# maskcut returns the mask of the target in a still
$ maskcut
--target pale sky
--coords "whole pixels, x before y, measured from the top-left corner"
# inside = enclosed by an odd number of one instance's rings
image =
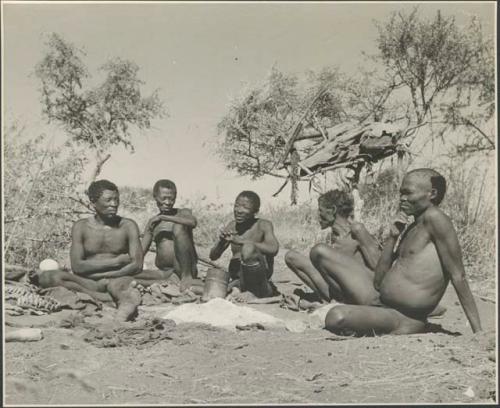
[[[130,185],[150,188],[158,178],[170,178],[178,184],[179,197],[190,198],[206,196],[213,201],[231,202],[241,189],[253,189],[266,201],[275,200],[270,196],[281,186],[282,180],[274,179],[253,182],[229,172],[209,148],[216,135],[216,125],[226,112],[229,101],[247,84],[257,84],[264,80],[273,66],[285,72],[300,73],[333,65],[351,73],[363,60],[360,52],[375,53],[376,29],[372,20],[385,20],[393,10],[411,10],[416,3],[237,3],[74,4],[18,4],[3,2],[3,93],[6,118],[18,120],[26,126],[29,134],[34,135],[42,132],[63,136],[54,125],[47,125],[41,114],[37,79],[32,73],[44,50],[44,34],[55,32],[87,52],[85,60],[91,74],[97,75],[97,67],[113,56],[137,62],[147,92],[159,87],[170,116],[154,123],[154,129],[132,138],[136,151],[133,155],[121,148],[115,149],[99,178],[109,178],[119,186]],[[487,33],[492,35],[494,28],[495,2],[446,3],[423,3],[418,6],[424,15],[434,15],[439,8],[445,15],[454,14],[460,25],[472,14],[479,16]],[[288,200],[289,190],[284,190],[277,200]],[[307,187],[303,185],[301,198],[305,200]]]

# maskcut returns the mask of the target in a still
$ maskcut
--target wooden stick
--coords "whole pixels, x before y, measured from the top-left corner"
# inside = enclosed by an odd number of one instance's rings
[[[203,257],[198,256],[198,261],[199,261],[208,265],[216,268],[222,270],[227,273],[228,272],[227,268],[225,268],[222,266],[210,260]]]
[[[298,135],[302,129],[302,123],[306,116],[320,97],[325,94],[328,88],[322,88],[316,95],[312,101],[308,106],[299,119],[295,125],[292,134],[290,138],[287,142],[285,146],[284,153],[280,160],[276,162],[273,168],[281,168],[289,153]]]
[[[290,177],[288,177],[285,181],[283,185],[279,188],[277,192],[272,195],[274,197],[276,197],[284,188],[288,183],[290,179]]]

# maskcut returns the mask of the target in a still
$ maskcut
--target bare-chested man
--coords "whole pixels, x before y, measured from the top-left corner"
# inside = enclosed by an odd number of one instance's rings
[[[364,335],[374,334],[407,334],[425,331],[427,317],[438,304],[451,280],[474,333],[482,329],[476,305],[466,280],[461,251],[456,233],[450,219],[438,207],[446,192],[446,182],[443,176],[431,169],[418,169],[409,172],[405,177],[400,188],[400,213],[396,215],[390,227],[389,235],[375,269],[374,280],[367,279],[357,271],[350,271],[357,278],[352,280],[352,292],[359,292],[366,302],[362,305],[345,305],[333,307],[326,316],[325,325],[328,330],[337,333],[347,332]],[[318,269],[327,270],[332,268],[337,261],[328,251],[318,252],[318,256],[312,260]],[[409,223],[409,216],[414,217],[414,221]]]
[[[318,203],[319,222],[322,229],[331,228],[331,245],[320,244],[312,247],[309,258],[294,250],[288,251],[285,257],[285,261],[289,268],[310,288],[315,292],[323,303],[333,300],[355,304],[365,304],[371,300],[370,293],[366,293],[356,284],[356,280],[373,280],[375,267],[380,256],[380,250],[379,245],[362,224],[353,220],[354,201],[352,195],[346,191],[336,190],[331,190],[319,196]],[[316,263],[326,252],[330,261],[330,268],[317,267]],[[301,298],[297,307],[309,308],[317,305]]]
[[[176,185],[170,180],[161,179],[156,182],[153,188],[153,195],[160,212],[149,220],[145,228],[142,243],[144,256],[148,251],[154,239],[156,246],[156,254],[155,263],[159,271],[144,271],[141,276],[142,279],[161,280],[169,279],[174,272],[180,279],[180,291],[184,292],[187,288],[200,295],[202,291],[202,284],[200,280],[196,279],[198,274],[197,267],[197,255],[193,239],[193,229],[197,226],[197,221],[191,210],[186,208],[180,209],[174,207],[177,195]]]
[[[233,282],[229,285],[236,288],[241,292],[235,298],[240,301],[246,301],[256,298],[268,297],[273,295],[273,288],[270,281],[273,271],[274,259],[280,247],[274,233],[272,223],[267,220],[255,217],[260,208],[260,198],[254,191],[242,191],[236,198],[234,206],[234,219],[220,231],[219,239],[210,252],[210,260],[217,260],[231,244],[232,256],[229,266],[230,278]]]
[[[117,215],[119,203],[119,194],[117,186],[106,179],[92,182],[88,190],[89,199],[95,211],[95,215],[89,218],[79,220],[73,225],[70,255],[72,273],[58,270],[42,272],[39,278],[39,283],[43,288],[61,286],[71,290],[83,292],[101,301],[109,301],[114,300],[118,306],[117,319],[124,321],[130,319],[136,312],[141,300],[139,292],[135,287],[134,278],[141,272],[143,264],[143,257],[137,224],[133,220],[121,217]]]

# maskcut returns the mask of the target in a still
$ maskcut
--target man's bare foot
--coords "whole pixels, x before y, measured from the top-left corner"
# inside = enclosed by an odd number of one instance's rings
[[[309,301],[294,294],[290,295],[284,295],[282,302],[282,307],[295,311],[299,311],[303,310],[308,311],[312,311],[321,307],[324,305],[323,303],[314,301]]]
[[[181,304],[188,303],[196,302],[199,298],[199,296],[192,291],[188,289],[183,292],[180,296],[173,298],[172,303],[173,304],[177,305]]]
[[[180,282],[179,288],[181,293],[182,293],[188,290],[192,291],[193,293],[201,295],[203,292],[203,283],[200,279],[190,278],[183,278]]]
[[[127,321],[133,318],[137,314],[137,309],[141,302],[141,296],[139,291],[136,287],[137,283],[134,281],[132,281],[127,289],[121,294],[117,311],[116,318],[117,321]]]
[[[258,299],[252,292],[248,291],[241,292],[238,288],[233,288],[232,292],[227,296],[227,300],[234,301],[240,303],[246,303]]]

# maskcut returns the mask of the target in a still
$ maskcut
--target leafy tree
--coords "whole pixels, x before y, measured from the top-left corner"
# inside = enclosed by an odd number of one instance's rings
[[[100,69],[105,75],[104,81],[95,87],[86,86],[85,81],[91,77],[81,58],[85,54],[56,34],[50,34],[47,43],[48,49],[42,60],[37,64],[35,72],[41,83],[41,99],[43,111],[49,122],[54,122],[61,126],[69,136],[71,142],[92,148],[96,155],[96,166],[91,178],[94,180],[100,172],[103,165],[110,157],[108,151],[112,146],[120,144],[133,152],[131,126],[141,130],[149,129],[153,119],[163,116],[164,109],[157,90],[147,97],[142,95],[141,86],[145,83],[138,78],[139,67],[133,62],[116,58],[105,63]]]
[[[224,134],[224,139],[218,143],[218,152],[226,163],[228,168],[236,170],[240,175],[249,175],[254,179],[267,174],[277,177],[285,177],[272,169],[278,155],[282,152],[285,145],[288,133],[292,126],[300,103],[297,91],[297,77],[289,76],[273,69],[265,85],[251,89],[239,100],[233,101],[228,113],[218,124],[219,132]]]
[[[283,154],[286,143],[300,121],[302,128],[310,128],[322,132],[328,127],[349,119],[344,107],[346,97],[341,92],[346,80],[336,69],[326,69],[318,74],[310,72],[307,79],[281,72],[274,67],[263,85],[248,90],[242,98],[233,101],[228,112],[218,125],[219,133],[223,135],[218,144],[218,152],[226,163],[228,168],[236,170],[240,175],[248,175],[255,179],[267,175],[284,178],[288,177],[275,166]]]
[[[229,169],[235,170],[241,175],[247,175],[255,179],[265,176],[284,178],[291,178],[291,202],[296,203],[297,187],[298,162],[316,148],[316,142],[323,138],[327,138],[328,129],[339,123],[350,121],[360,123],[369,120],[378,120],[395,116],[387,110],[387,99],[397,84],[384,82],[375,86],[368,81],[371,73],[349,77],[334,67],[327,67],[317,72],[311,71],[301,76],[285,74],[274,67],[263,85],[251,88],[239,99],[233,100],[228,112],[219,124],[219,135],[224,136],[218,140],[217,150]],[[288,165],[283,167],[284,155],[290,151]],[[295,144],[289,145],[293,134],[295,142],[300,142],[300,153]]]
[[[473,145],[494,149],[493,137],[481,129],[482,124],[494,115],[494,62],[492,41],[483,37],[481,24],[478,18],[472,17],[465,28],[458,26],[453,16],[445,17],[438,11],[433,19],[422,19],[416,7],[411,13],[394,12],[387,21],[377,22],[378,34],[378,49],[379,53],[376,57],[385,67],[389,76],[393,77],[409,91],[414,118],[417,124],[427,122],[444,123],[453,127],[465,124],[472,133]],[[441,134],[450,127],[444,126]]]

